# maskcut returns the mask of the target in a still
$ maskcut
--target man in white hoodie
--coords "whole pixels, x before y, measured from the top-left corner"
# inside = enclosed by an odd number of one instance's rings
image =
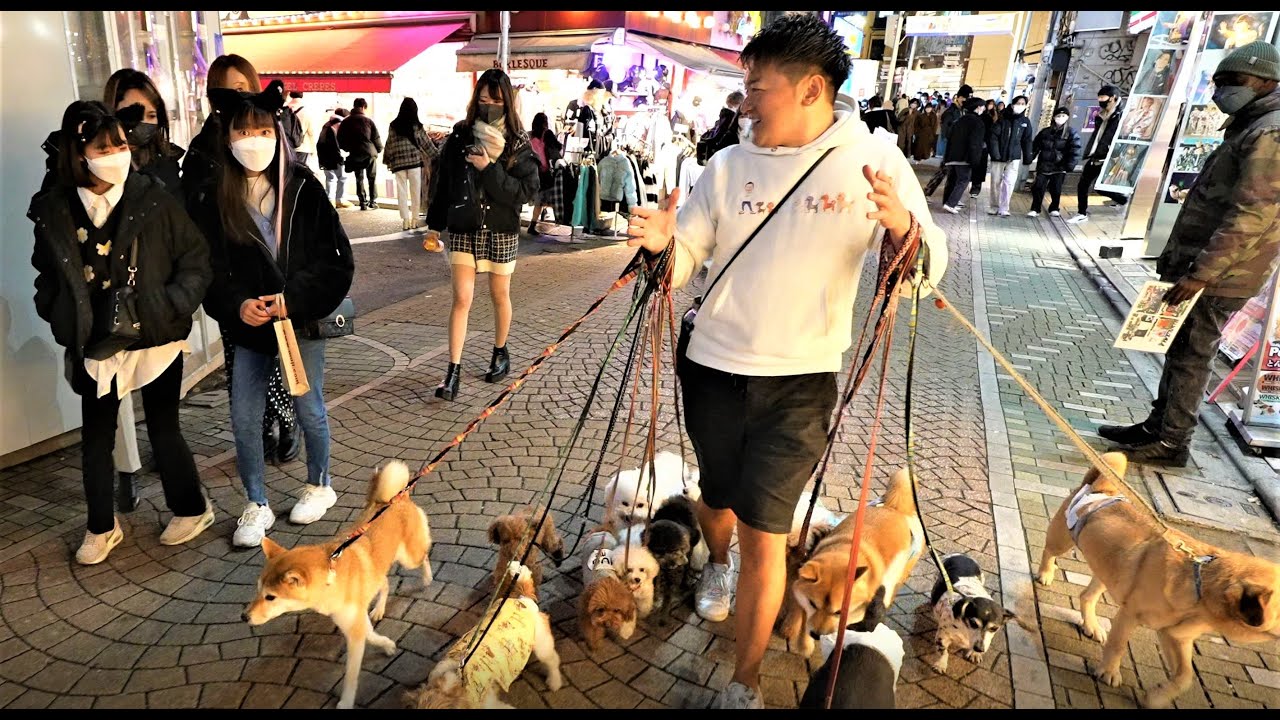
[[[738,595],[736,607],[736,665],[733,680],[715,701],[720,708],[760,708],[759,669],[784,595],[786,539],[795,507],[826,446],[843,354],[852,345],[853,308],[862,267],[868,252],[923,240],[929,283],[937,284],[946,268],[946,237],[933,223],[921,187],[905,157],[895,146],[874,139],[854,108],[836,101],[837,90],[850,74],[850,63],[840,36],[812,15],[791,15],[775,20],[740,52],[747,75],[747,95],[740,111],[751,123],[741,142],[714,155],[677,216],[674,198],[664,210],[634,208],[629,244],[659,254],[675,239],[673,286],[685,285],[710,257],[713,279],[766,217],[768,223],[703,301],[686,355],[679,368],[688,429],[701,469],[698,518],[712,556],[699,581],[696,604],[699,615],[713,622],[728,618],[734,585],[729,548],[736,528],[741,556],[741,582],[753,591]],[[824,158],[784,204],[777,203],[820,158]],[[747,199],[762,212],[741,213]]]

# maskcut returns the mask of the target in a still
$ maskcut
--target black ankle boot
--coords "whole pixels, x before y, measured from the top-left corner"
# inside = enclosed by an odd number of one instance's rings
[[[461,368],[459,363],[449,363],[445,380],[438,386],[435,392],[436,397],[451,401],[455,399],[458,393],[460,384]]]
[[[500,348],[495,347],[493,351],[490,368],[486,376],[486,381],[491,383],[500,381],[508,376],[510,369],[510,361],[508,352],[505,346]]]
[[[297,422],[296,417],[293,422],[285,422],[282,418],[280,425],[276,456],[277,464],[281,465],[290,463],[298,458],[301,448],[301,436]]]

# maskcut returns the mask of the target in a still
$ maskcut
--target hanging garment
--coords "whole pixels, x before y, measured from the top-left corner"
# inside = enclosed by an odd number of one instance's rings
[[[634,154],[628,154],[627,158],[632,173],[633,181],[636,186],[638,191],[637,206],[642,207],[649,207],[646,203],[646,199],[643,193],[639,192],[642,185],[642,176],[639,169],[639,162]]]
[[[625,201],[628,207],[636,205],[638,201],[637,188],[628,159],[620,152],[616,152],[599,161],[599,173],[600,194],[602,201]]]
[[[641,162],[640,168],[643,188],[644,188],[645,202],[652,206],[657,206],[660,199],[655,164],[646,160]]]
[[[698,179],[705,170],[705,166],[698,164],[695,158],[690,157],[681,166],[679,186],[681,194],[677,207],[683,206],[687,201],[694,185]]]
[[[589,177],[592,167],[588,165],[582,165],[579,172],[578,181],[571,218],[571,225],[575,227],[586,226],[588,215]]]

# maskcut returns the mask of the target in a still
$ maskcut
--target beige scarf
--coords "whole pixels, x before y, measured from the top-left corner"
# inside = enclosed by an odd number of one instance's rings
[[[505,133],[505,116],[492,123],[487,123],[478,119],[473,123],[473,129],[476,142],[484,148],[489,157],[490,161],[497,161],[505,149],[506,142]]]

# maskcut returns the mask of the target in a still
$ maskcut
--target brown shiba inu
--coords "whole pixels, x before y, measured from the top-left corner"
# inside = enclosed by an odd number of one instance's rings
[[[849,624],[861,621],[868,605],[881,587],[885,587],[884,604],[890,607],[897,590],[909,575],[923,552],[923,530],[917,517],[909,473],[903,468],[891,477],[883,502],[872,503],[865,512],[858,564],[850,597]],[[793,650],[806,657],[813,653],[814,641],[809,631],[824,635],[836,632],[845,589],[855,518],[852,513],[817,542],[813,551],[798,569],[784,601],[784,615],[780,630]]]
[[[1192,659],[1194,641],[1206,633],[1216,632],[1235,642],[1265,642],[1280,639],[1280,566],[1266,560],[1214,547],[1175,530],[1163,531],[1151,517],[1126,499],[1119,483],[1091,468],[1075,496],[1067,498],[1050,523],[1037,581],[1047,586],[1055,579],[1056,559],[1077,546],[1094,576],[1081,596],[1082,630],[1105,645],[1097,678],[1114,687],[1121,683],[1120,667],[1131,632],[1140,625],[1155,629],[1171,673],[1169,680],[1149,691],[1142,701],[1146,707],[1166,707],[1192,684],[1195,674]],[[1107,590],[1120,608],[1108,634],[1099,626],[1095,604]],[[1122,478],[1128,462],[1122,453],[1107,453],[1102,460]]]
[[[424,586],[433,579],[428,556],[431,542],[427,515],[408,498],[395,502],[368,528],[367,532],[343,552],[330,569],[329,558],[347,535],[320,545],[306,545],[287,550],[265,537],[261,545],[267,560],[258,582],[258,594],[241,616],[251,625],[260,625],[284,613],[310,610],[330,617],[347,640],[346,669],[338,708],[353,708],[366,641],[391,656],[397,649],[394,641],[375,632],[372,624],[382,619],[389,590],[387,575],[394,561],[404,567],[423,567]],[[411,474],[403,462],[394,461],[374,473],[361,523],[406,487]]]

